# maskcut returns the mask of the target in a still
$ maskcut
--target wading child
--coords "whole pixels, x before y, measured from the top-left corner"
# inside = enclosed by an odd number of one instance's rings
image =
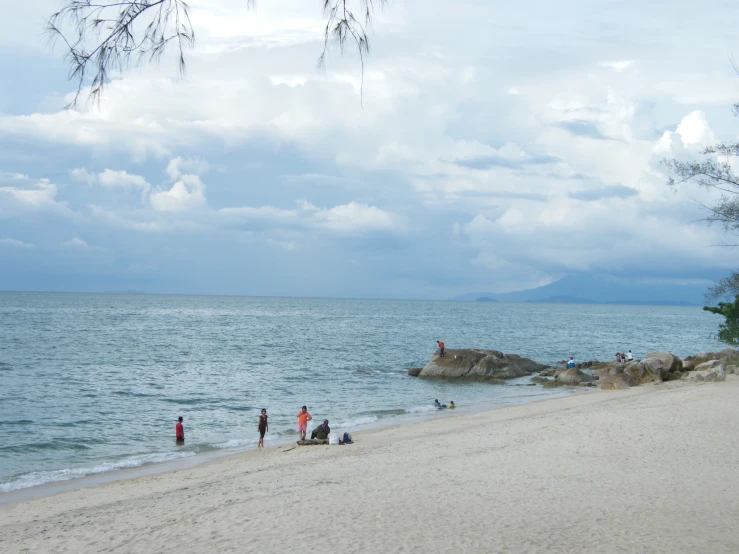
[[[176,425],[176,444],[184,444],[185,438],[184,434],[183,421],[183,417],[179,415],[178,422]]]

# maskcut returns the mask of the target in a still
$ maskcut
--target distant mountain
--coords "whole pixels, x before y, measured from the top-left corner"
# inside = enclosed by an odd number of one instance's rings
[[[483,296],[476,299],[476,302],[497,302],[497,300],[496,299],[489,296]]]
[[[590,304],[599,303],[595,301],[590,299],[573,296],[563,295],[559,295],[546,298],[535,300],[526,300],[526,302],[537,303],[557,303],[580,304]]]
[[[475,301],[479,298],[484,297],[506,302],[593,303],[660,305],[703,305],[703,299],[707,286],[700,284],[646,283],[636,280],[594,276],[569,276],[550,284],[532,289],[501,294],[482,292],[461,295],[452,299],[456,301]]]

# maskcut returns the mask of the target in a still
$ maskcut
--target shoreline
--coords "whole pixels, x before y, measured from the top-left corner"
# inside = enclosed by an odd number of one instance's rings
[[[176,459],[159,462],[147,462],[137,466],[120,468],[98,473],[92,472],[82,476],[64,480],[56,480],[0,493],[0,505],[46,497],[66,492],[85,489],[111,483],[129,480],[197,467],[218,460],[257,451],[256,439],[253,444],[231,448],[215,449]],[[547,394],[526,396],[519,402],[504,402],[498,406],[491,406],[487,403],[479,403],[470,407],[466,406],[459,407],[454,411],[445,410],[410,413],[359,425],[353,428],[337,428],[351,433],[364,435],[389,428],[408,425],[445,418],[464,416],[521,405],[551,400],[594,391],[577,387],[562,387],[556,391],[551,391]],[[276,435],[267,439],[266,449],[296,444],[293,436]],[[512,379],[512,383],[504,386],[521,386]],[[484,385],[497,387],[502,385]]]
[[[739,377],[730,375],[724,383],[697,384],[678,381],[620,391],[573,395],[357,433],[353,445],[338,447],[280,445],[220,458],[194,467],[0,505],[0,544],[5,552],[22,550],[65,552],[96,551],[286,551],[298,548],[310,552],[427,551],[431,548],[471,551],[564,552],[737,552],[739,544],[730,516],[739,496],[739,477],[732,464],[739,452],[734,432]]]

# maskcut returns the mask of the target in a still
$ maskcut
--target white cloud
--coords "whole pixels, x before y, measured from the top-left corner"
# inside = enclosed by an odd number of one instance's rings
[[[337,232],[346,232],[379,231],[396,229],[400,224],[397,215],[374,206],[353,202],[328,209],[321,209],[304,201],[301,205],[301,209],[310,213],[319,226]]]
[[[67,248],[78,248],[88,250],[92,248],[83,240],[77,237],[62,243],[61,242],[61,246]]]
[[[101,186],[112,189],[119,188],[126,190],[136,189],[140,190],[145,195],[151,188],[150,184],[141,176],[129,174],[125,171],[115,171],[110,169],[106,169],[98,175],[98,179]]]
[[[183,174],[187,173],[201,176],[207,172],[209,168],[209,164],[206,160],[193,158],[188,159],[184,159],[181,157],[177,157],[169,161],[166,171],[167,175],[173,180],[177,179]]]
[[[205,196],[205,186],[197,175],[181,175],[178,181],[175,182],[169,190],[161,190],[150,195],[150,202],[153,208],[158,211],[171,212],[182,212],[200,209],[204,208],[207,204]]]
[[[90,185],[97,185],[111,190],[115,189],[119,189],[127,191],[136,190],[140,192],[143,202],[151,189],[151,185],[142,176],[131,174],[123,170],[116,170],[106,169],[102,172],[97,174],[90,172],[84,168],[75,168],[71,173],[73,177]]]
[[[599,63],[600,66],[606,68],[611,69],[617,72],[621,72],[626,70],[634,65],[634,60],[619,60],[617,61],[603,61]]]
[[[689,148],[694,147],[701,148],[706,147],[716,142],[715,136],[707,121],[705,112],[698,110],[692,112],[683,119],[677,127],[676,134],[680,135],[683,144]]]
[[[9,196],[20,203],[33,208],[39,208],[55,204],[55,200],[58,190],[56,185],[52,184],[46,179],[42,179],[32,188],[6,187],[0,187],[0,194],[4,194]]]
[[[5,246],[19,248],[35,248],[35,245],[18,240],[14,239],[6,238],[0,238],[0,246]]]

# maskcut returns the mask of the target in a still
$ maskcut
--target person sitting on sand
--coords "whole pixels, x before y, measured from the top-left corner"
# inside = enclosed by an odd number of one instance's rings
[[[454,403],[454,401],[450,401],[450,403],[448,407],[450,409],[455,409],[456,407]]]
[[[185,438],[184,434],[183,421],[183,417],[179,415],[178,421],[176,425],[176,442],[179,444],[184,444]]]
[[[261,412],[258,423],[258,431],[260,435],[258,444],[258,448],[264,447],[264,438],[265,434],[268,430],[268,418],[266,409],[262,409]]]
[[[573,356],[570,356],[569,360],[567,363],[567,367],[570,368],[574,368],[575,366],[575,362]]]
[[[318,427],[312,431],[311,439],[318,439],[323,440],[327,439],[330,433],[329,420],[324,420],[323,424]]]
[[[298,430],[301,440],[305,440],[306,436],[307,428],[307,422],[312,420],[312,416],[307,412],[307,407],[303,406],[301,410],[297,415],[298,421]]]
[[[437,342],[439,349],[439,356],[441,357],[445,357],[445,347],[444,343],[438,340],[435,342]]]

